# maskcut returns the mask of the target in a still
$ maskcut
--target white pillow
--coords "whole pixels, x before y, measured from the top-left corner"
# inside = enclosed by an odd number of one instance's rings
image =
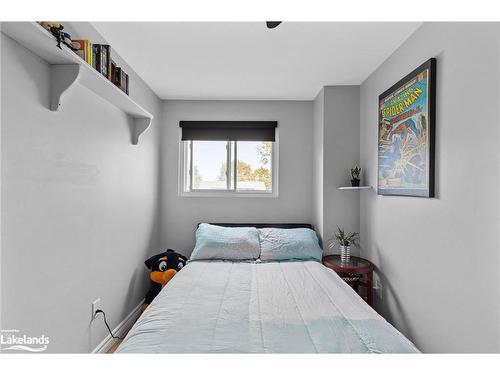
[[[260,259],[265,261],[272,260],[316,260],[321,261],[323,251],[319,245],[319,242],[315,231],[307,228],[282,229],[276,228],[263,228],[258,230],[259,232],[261,252]]]
[[[196,244],[189,260],[212,259],[242,260],[257,259],[260,253],[259,236],[257,229],[254,227],[225,227],[201,223],[196,231]]]

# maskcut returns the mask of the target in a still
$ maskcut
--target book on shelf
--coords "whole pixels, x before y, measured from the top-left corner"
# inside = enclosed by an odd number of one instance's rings
[[[90,43],[89,40],[81,39],[72,41],[79,43],[80,47],[79,50],[76,51],[76,54],[81,57],[84,61],[88,62],[88,44]]]
[[[98,44],[93,44],[92,47],[92,67],[95,69],[99,72],[101,71],[100,60],[100,45]]]
[[[87,63],[92,66],[93,64],[93,44],[89,41],[87,44]]]
[[[112,81],[115,85],[119,87],[120,83],[121,72],[121,68],[117,66],[115,65],[117,64],[113,64]]]
[[[116,64],[112,58],[110,58],[110,67],[109,78],[111,82],[115,84],[115,81],[116,67],[117,69]]]
[[[115,85],[121,89],[121,74],[122,70],[121,67],[116,66],[114,80]]]
[[[109,45],[101,44],[93,44],[87,40],[74,40],[80,44],[80,49],[76,51],[77,55],[81,57],[85,61],[99,72],[104,75],[107,79],[112,80],[111,59],[111,49]]]
[[[92,65],[92,52],[93,54],[92,47],[92,43],[88,40],[77,40],[75,41],[81,44],[80,50],[77,51],[77,54],[86,62],[90,65]]]
[[[129,96],[129,76],[121,68],[116,66],[116,64],[112,59],[111,46],[107,44],[93,44],[89,39],[73,39],[73,42],[79,43],[79,49],[74,52],[83,60],[95,69],[119,88]]]
[[[112,66],[112,82],[119,88],[128,95],[129,93],[129,78],[128,76],[121,67],[117,67],[115,63],[113,61]]]
[[[101,67],[100,71],[106,78],[111,79],[111,49],[109,45],[103,44],[101,45],[100,46],[100,67]]]
[[[120,74],[121,72],[120,79],[120,86],[119,86],[122,91],[126,92],[126,84],[127,74],[121,68]]]
[[[75,52],[79,56],[90,65],[129,96],[129,76],[125,73],[121,67],[117,67],[111,56],[111,49],[110,45],[104,44],[94,44],[85,39],[73,40],[80,44],[80,49]]]

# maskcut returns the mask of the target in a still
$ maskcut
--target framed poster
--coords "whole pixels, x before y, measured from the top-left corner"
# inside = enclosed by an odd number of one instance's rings
[[[391,87],[379,96],[378,143],[378,176],[377,191],[379,195],[392,195],[426,197],[434,197],[434,157],[436,69],[436,58],[431,58]]]

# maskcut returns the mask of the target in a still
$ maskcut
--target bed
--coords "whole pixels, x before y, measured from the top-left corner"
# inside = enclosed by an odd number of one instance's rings
[[[118,349],[116,353],[418,353],[416,347],[405,337],[372,309],[333,271],[314,260],[294,261],[231,261],[217,260],[192,260],[170,281],[136,322]],[[306,224],[280,225],[285,228],[312,227]],[[267,224],[237,224],[263,228]],[[222,224],[229,226],[236,224]]]

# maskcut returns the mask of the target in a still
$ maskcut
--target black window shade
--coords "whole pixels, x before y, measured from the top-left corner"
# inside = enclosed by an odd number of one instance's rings
[[[277,121],[180,121],[179,124],[182,130],[182,141],[188,140],[211,141],[219,140],[238,141],[275,141],[275,130],[277,126]]]

